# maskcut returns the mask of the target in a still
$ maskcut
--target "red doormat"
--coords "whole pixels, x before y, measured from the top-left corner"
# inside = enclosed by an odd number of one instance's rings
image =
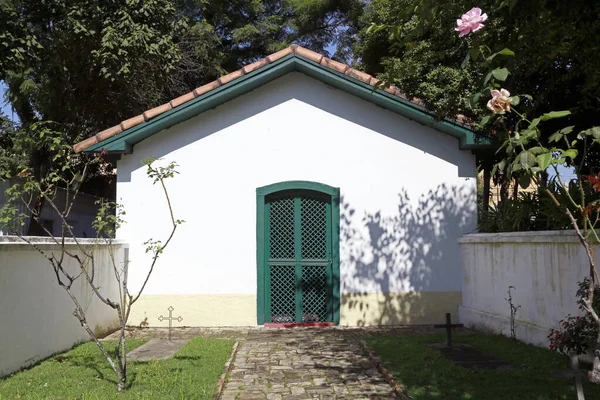
[[[333,323],[329,322],[310,322],[306,323],[265,323],[263,327],[270,328],[291,328],[312,327],[330,327],[334,325]]]

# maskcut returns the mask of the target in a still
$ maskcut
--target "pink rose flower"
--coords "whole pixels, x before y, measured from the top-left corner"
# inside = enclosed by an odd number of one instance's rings
[[[474,32],[484,27],[485,26],[481,23],[487,19],[487,14],[482,14],[482,10],[479,8],[473,8],[466,13],[462,15],[461,19],[457,19],[457,25],[455,30],[459,32],[459,37],[463,37],[471,32]]]
[[[510,112],[510,106],[512,102],[512,98],[510,97],[510,93],[504,89],[499,90],[491,90],[491,94],[492,98],[487,102],[487,108],[491,111],[496,114],[503,114],[507,111]]]

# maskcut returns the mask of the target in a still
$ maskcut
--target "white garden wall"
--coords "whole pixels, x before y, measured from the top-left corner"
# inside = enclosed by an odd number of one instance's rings
[[[89,336],[72,314],[74,309],[72,301],[64,289],[58,286],[53,268],[44,257],[27,244],[12,236],[2,236],[0,243],[0,377],[18,369],[30,365],[55,353],[69,348],[79,342],[88,340]],[[87,309],[87,317],[90,327],[99,335],[110,333],[118,327],[118,318],[114,310],[100,302],[93,295],[88,285],[75,283],[72,290],[78,299]],[[118,299],[118,289],[112,266],[109,262],[109,253],[107,247],[101,247],[95,250],[96,270],[96,282],[103,294],[112,299]],[[50,242],[50,238],[31,238],[43,251],[51,253],[58,250],[56,245]],[[124,261],[125,247],[119,243],[116,247],[115,258],[120,262]],[[66,270],[74,271],[78,268],[76,263],[65,262]],[[78,239],[89,251],[93,243],[88,239]],[[81,254],[75,245],[69,245],[68,250]]]
[[[516,319],[516,335],[519,340],[545,347],[548,343],[547,337],[550,328],[557,328],[559,320],[563,319],[567,314],[579,315],[575,296],[578,282],[588,275],[588,264],[585,251],[572,231],[549,231],[545,232],[518,232],[489,234],[469,234],[460,239],[463,262],[463,286],[462,305],[459,310],[461,322],[470,327],[510,335],[510,308],[506,300],[508,287],[515,286],[512,294],[514,304],[520,306]]]
[[[127,223],[118,233],[118,237],[131,244],[130,283],[139,286],[149,264],[149,257],[139,245],[150,238],[165,240],[170,222],[165,200],[158,186],[153,186],[139,161],[152,155],[177,162],[181,173],[167,183],[176,217],[187,221],[178,230],[172,243],[158,262],[154,276],[131,319],[136,324],[147,318],[151,326],[161,325],[157,319],[171,304],[183,319],[180,325],[256,325],[256,188],[275,183],[293,180],[313,181],[340,188],[342,198],[341,241],[341,260],[342,324],[354,325],[437,322],[443,321],[445,312],[457,313],[462,281],[458,237],[475,229],[476,215],[475,186],[475,158],[471,152],[458,150],[458,140],[298,73],[290,73],[249,93],[146,139],[118,161],[117,199],[125,205]]]

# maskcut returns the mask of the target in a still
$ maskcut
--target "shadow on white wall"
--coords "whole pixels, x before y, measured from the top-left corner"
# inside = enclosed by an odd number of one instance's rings
[[[470,187],[452,187],[442,184],[421,197],[416,206],[405,192],[399,194],[399,202],[396,215],[383,216],[381,212],[357,214],[348,200],[343,198],[341,204],[341,265],[342,287],[347,294],[342,298],[344,308],[360,309],[362,317],[355,323],[363,326],[374,319],[381,325],[408,321],[416,315],[428,315],[435,310],[439,312],[440,306],[422,300],[419,292],[460,291],[462,279],[460,250],[457,240],[461,234],[474,230],[476,215],[476,194]],[[378,292],[384,294],[377,310],[371,310],[365,296],[369,293]],[[393,294],[397,292],[407,293],[399,306]],[[457,312],[451,308],[447,312]],[[443,314],[438,319],[443,322]]]

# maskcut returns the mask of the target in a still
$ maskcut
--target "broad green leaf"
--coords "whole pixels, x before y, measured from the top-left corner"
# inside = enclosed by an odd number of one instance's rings
[[[568,149],[563,152],[563,156],[566,157],[573,159],[577,156],[578,152],[576,149]]]
[[[557,132],[556,132],[551,135],[550,134],[549,141],[550,143],[555,142],[557,142],[561,140],[564,135],[564,134],[559,131]]]
[[[596,139],[600,139],[600,127],[593,127],[588,130],[590,131],[592,136]]]
[[[567,110],[563,110],[565,111],[553,111],[542,115],[540,118],[543,121],[549,120],[551,119],[562,118],[571,114],[571,112]]]
[[[504,49],[500,51],[497,53],[498,55],[509,56],[515,56],[515,53],[511,50],[507,48],[504,48]]]
[[[518,159],[511,165],[512,169],[512,172],[517,172],[523,169]],[[507,175],[509,175],[512,173],[508,171],[507,170]]]
[[[531,129],[527,128],[519,133],[523,136],[522,140],[526,141],[531,139],[535,137],[537,137],[537,132],[535,129]]]
[[[504,68],[497,68],[491,72],[493,77],[498,80],[501,81],[505,81],[507,78],[509,74],[509,73],[508,69]]]
[[[535,165],[536,161],[534,155],[530,152],[526,150],[526,151],[521,152],[519,156],[519,161],[524,170],[528,170]]]
[[[492,72],[489,72],[486,76],[484,80],[484,86],[487,85],[490,80],[492,76]]]
[[[516,106],[520,104],[520,97],[518,96],[514,96],[510,99],[512,99],[511,104],[512,106]]]
[[[546,152],[548,151],[544,148],[539,146],[536,146],[529,149],[529,151],[535,155],[541,154]]]
[[[538,123],[539,125],[540,119],[541,118],[537,118],[533,120],[532,121],[529,126],[529,129],[533,129],[533,128],[537,127]]]
[[[470,53],[468,52],[467,52],[461,64],[461,68],[466,68],[471,57]]]
[[[473,107],[477,107],[480,99],[482,95],[482,94],[480,91],[479,93],[475,93],[471,98],[470,100],[472,108]]]
[[[574,127],[575,126],[567,126],[569,127],[562,128],[559,132],[563,133],[564,134],[569,134],[573,131]]]
[[[495,57],[499,55],[504,56],[514,56],[515,54],[514,52],[507,48],[504,48],[504,49],[498,52],[497,52],[486,58],[487,61],[492,61]]]
[[[487,124],[491,118],[491,116],[487,115],[489,116],[485,116],[480,120],[479,125],[483,126]]]
[[[552,160],[552,154],[550,152],[546,153],[540,154],[536,156],[536,160],[540,168],[543,170],[547,169],[550,164]]]

